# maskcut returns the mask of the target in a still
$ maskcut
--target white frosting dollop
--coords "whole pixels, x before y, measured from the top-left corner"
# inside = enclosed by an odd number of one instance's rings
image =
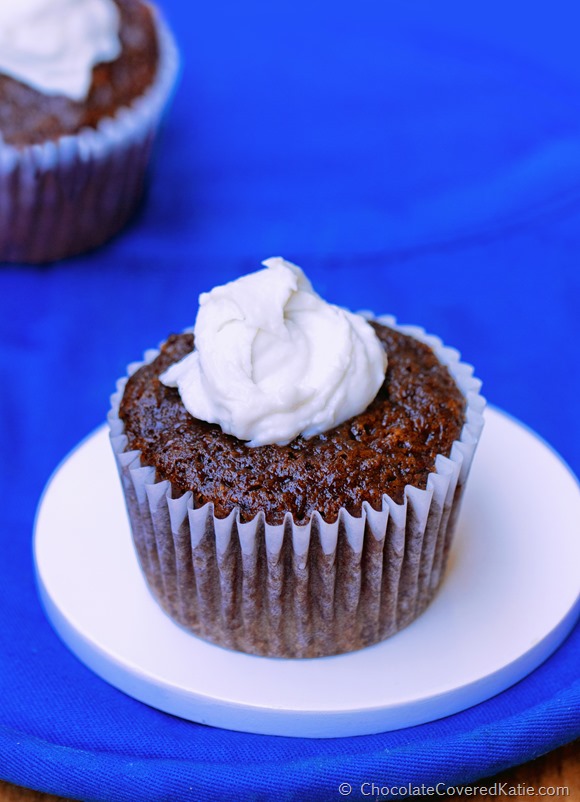
[[[220,425],[223,431],[256,446],[267,444],[286,444],[299,435],[309,437],[327,430],[363,411],[375,397],[384,380],[387,363],[385,352],[373,329],[363,317],[327,303],[316,293],[300,268],[276,256],[263,262],[266,268],[202,294],[194,331],[195,349],[159,377],[165,385],[178,388],[184,407],[196,418]]]
[[[99,63],[114,60],[122,52],[119,37],[120,19],[118,9],[113,0],[0,0],[0,72],[49,95],[64,95],[75,101],[83,101],[88,95],[92,80],[92,68]]]

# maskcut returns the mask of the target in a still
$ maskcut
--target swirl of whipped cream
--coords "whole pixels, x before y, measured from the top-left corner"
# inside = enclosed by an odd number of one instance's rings
[[[385,377],[387,356],[373,329],[363,317],[327,303],[315,292],[301,269],[279,257],[263,261],[266,268],[202,294],[194,331],[195,349],[159,377],[165,385],[178,388],[184,407],[196,418],[220,425],[223,431],[256,446],[267,444],[286,444],[299,435],[307,438],[331,428],[364,410],[375,397]]]
[[[47,95],[63,95],[75,101],[83,101],[88,95],[92,80],[92,68],[99,63],[114,60],[122,52],[119,37],[120,20],[118,8],[112,0],[0,0],[0,72],[13,78]]]

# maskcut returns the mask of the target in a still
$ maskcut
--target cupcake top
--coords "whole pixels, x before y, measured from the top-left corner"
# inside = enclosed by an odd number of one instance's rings
[[[86,127],[95,127],[102,119],[114,116],[119,109],[129,105],[153,83],[159,58],[159,49],[154,19],[150,8],[139,0],[19,0],[0,4],[0,139],[11,145],[24,146],[75,134]]]
[[[98,63],[111,61],[119,56],[121,49],[119,37],[119,11],[113,0],[18,0],[18,2],[0,3],[0,72],[13,78],[47,95],[62,95],[76,101],[86,100],[92,80],[92,69]]]
[[[259,387],[248,386],[248,379],[262,386],[268,372],[291,377],[280,397],[293,400],[291,389],[301,385],[302,350],[311,347],[299,338],[295,344],[282,333],[280,353],[275,348],[271,358],[260,351],[275,335],[276,326],[271,322],[264,343],[257,345],[257,362],[245,363],[236,357],[231,371],[244,373],[227,393],[227,360],[210,364],[208,377],[202,374],[205,358],[195,357],[198,332],[170,336],[156,358],[133,374],[126,384],[119,410],[127,438],[127,450],[139,450],[144,464],[155,467],[157,478],[171,481],[174,496],[191,490],[195,508],[213,502],[215,515],[222,518],[238,507],[243,522],[263,511],[269,524],[281,524],[289,511],[297,523],[305,523],[317,510],[328,523],[335,520],[341,507],[358,516],[365,501],[380,510],[384,493],[401,504],[407,484],[424,489],[438,454],[449,455],[454,441],[459,440],[465,419],[465,398],[447,369],[426,344],[380,323],[365,323],[361,353],[345,361],[365,366],[372,378],[367,387],[379,383],[362,408],[336,423],[327,418],[326,428],[315,433],[304,427],[290,442],[247,445],[248,441],[227,432],[218,424],[190,413],[176,385],[181,383],[184,397],[199,398],[210,419],[216,409],[229,421],[248,389],[249,411],[243,423],[256,423],[261,434],[270,428],[277,415],[275,408],[266,411],[271,420],[263,428],[252,406],[260,403]],[[201,308],[215,302],[226,309],[200,330],[209,363],[224,330],[231,337],[232,351],[252,356],[251,335],[240,326],[240,317],[233,312],[231,288],[207,297]],[[298,295],[297,309],[303,309],[300,292],[311,293],[309,282],[293,268],[295,283],[277,296],[264,295],[267,308],[259,312],[250,304],[249,314],[253,326],[263,313],[266,319]],[[327,379],[329,386],[342,369],[333,346],[311,358],[315,369],[303,373]],[[225,379],[217,404],[210,396],[215,371]],[[341,321],[337,341],[357,340],[358,334],[344,334]],[[286,266],[268,261],[268,270]],[[334,346],[332,325],[326,338]],[[325,386],[311,394],[325,396]],[[336,393],[347,398],[353,388],[347,390]],[[193,367],[184,378],[185,365]],[[373,335],[366,340],[367,326]],[[315,296],[314,307],[321,301]]]
[[[250,447],[271,444],[284,445],[300,435],[307,438],[330,429],[364,410],[373,399],[384,380],[387,356],[374,331],[364,318],[327,303],[316,293],[300,268],[276,256],[264,261],[264,269],[202,294],[194,331],[196,349],[161,375],[161,381],[169,387],[177,387],[184,406],[191,415],[207,422],[219,424],[222,431],[247,442]]]

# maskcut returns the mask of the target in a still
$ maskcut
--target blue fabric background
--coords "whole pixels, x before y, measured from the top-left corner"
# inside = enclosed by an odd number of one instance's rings
[[[67,651],[47,624],[36,595],[31,562],[32,521],[41,490],[58,461],[106,416],[109,394],[126,364],[170,333],[193,323],[198,292],[257,268],[261,259],[278,253],[302,265],[323,297],[348,307],[393,313],[403,322],[419,323],[457,347],[476,366],[489,399],[535,429],[580,472],[579,360],[580,324],[580,63],[577,53],[578,8],[572,2],[543,4],[392,2],[195,3],[167,0],[162,4],[177,33],[183,55],[182,79],[157,152],[148,198],[137,220],[110,245],[81,258],[43,268],[0,266],[0,489],[0,776],[14,782],[85,800],[337,800],[339,782],[418,783],[472,781],[533,757],[580,735],[580,627],[533,675],[488,702],[442,721],[382,735],[334,740],[287,739],[228,732],[178,720],[133,701],[95,677]]]

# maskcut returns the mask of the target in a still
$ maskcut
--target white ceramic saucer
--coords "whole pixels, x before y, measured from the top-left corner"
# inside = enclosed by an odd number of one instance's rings
[[[160,610],[147,590],[133,550],[122,495],[105,427],[100,429],[79,445],[57,470],[45,490],[37,516],[34,546],[39,589],[48,617],[68,647],[99,676],[126,693],[154,707],[196,722],[242,731],[291,736],[328,737],[367,734],[415,725],[446,716],[485,700],[523,678],[549,656],[572,629],[580,608],[580,494],[577,481],[557,455],[529,430],[499,411],[491,409],[470,477],[450,566],[439,594],[427,611],[405,630],[381,644],[351,654],[307,660],[288,660],[254,657],[213,646],[183,631]]]

